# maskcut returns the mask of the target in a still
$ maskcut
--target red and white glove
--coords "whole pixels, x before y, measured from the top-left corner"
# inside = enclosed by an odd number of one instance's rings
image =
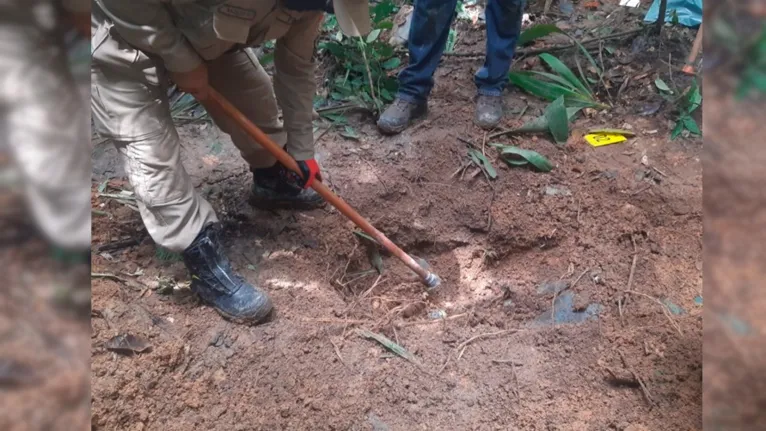
[[[300,179],[299,183],[305,190],[311,187],[315,179],[319,180],[321,183],[322,178],[319,166],[315,159],[310,159],[302,161],[296,161],[300,169],[302,174],[302,178]]]

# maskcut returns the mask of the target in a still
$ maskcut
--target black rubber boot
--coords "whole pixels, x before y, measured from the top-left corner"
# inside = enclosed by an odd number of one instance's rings
[[[184,261],[191,274],[191,290],[200,296],[203,302],[207,303],[226,318],[240,322],[258,323],[266,318],[272,310],[271,300],[265,292],[247,282],[244,278],[235,272],[224,252],[220,237],[220,227],[216,224],[208,224],[183,254]]]
[[[414,120],[427,114],[427,102],[416,103],[397,98],[381,115],[377,122],[377,127],[382,133],[390,135],[397,134],[406,129]]]
[[[323,198],[312,189],[304,189],[300,184],[301,180],[298,175],[284,167],[281,163],[277,162],[273,167],[252,170],[254,181],[250,200],[252,205],[259,208],[268,209],[284,208],[289,209],[314,209],[325,205]]]

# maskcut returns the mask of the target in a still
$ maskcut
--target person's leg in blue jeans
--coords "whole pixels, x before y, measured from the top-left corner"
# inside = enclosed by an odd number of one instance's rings
[[[487,30],[486,55],[484,66],[475,74],[475,81],[479,96],[477,102],[475,122],[480,126],[486,128],[491,128],[496,126],[502,118],[503,108],[501,94],[508,80],[508,74],[520,32],[525,0],[488,0],[486,11],[486,26]]]
[[[399,89],[396,101],[383,113],[378,121],[378,127],[382,132],[391,134],[401,132],[409,125],[411,121],[426,114],[427,108],[427,99],[434,83],[433,76],[445,49],[450,27],[455,15],[457,0],[416,0],[408,39],[409,65],[399,73]]]

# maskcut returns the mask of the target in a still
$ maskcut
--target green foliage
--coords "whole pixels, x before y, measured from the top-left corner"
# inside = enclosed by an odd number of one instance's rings
[[[513,71],[509,73],[509,79],[514,85],[531,94],[553,102],[563,96],[567,107],[585,107],[602,108],[606,106],[596,100],[586,84],[576,77],[572,71],[557,58],[549,54],[545,53],[540,55],[540,59],[555,73],[536,71]]]
[[[523,149],[513,146],[508,146],[494,143],[490,146],[497,148],[500,153],[500,158],[512,167],[531,166],[542,172],[548,172],[553,169],[553,165],[545,157],[534,151]]]
[[[684,91],[679,91],[679,89],[672,87],[660,78],[656,78],[655,85],[661,94],[670,104],[674,106],[677,113],[676,123],[671,133],[671,139],[675,139],[682,134],[685,129],[690,133],[696,135],[701,135],[702,131],[692,115],[702,104],[702,97],[698,83],[696,79],[693,80],[691,85]]]
[[[399,8],[390,0],[386,0],[376,4],[370,8],[373,26],[373,30],[363,38],[349,38],[344,36],[337,26],[337,22],[334,16],[328,15],[323,26],[326,35],[319,44],[320,50],[331,54],[335,61],[335,66],[332,70],[329,85],[329,99],[336,101],[351,102],[375,112],[379,111],[384,103],[393,101],[398,87],[398,82],[391,72],[401,65],[401,59],[396,56],[393,47],[381,39],[380,34],[394,26],[390,18]],[[353,139],[353,134],[346,132]]]
[[[745,51],[745,65],[736,94],[738,99],[743,99],[751,95],[755,89],[758,93],[766,93],[766,27],[764,27],[757,40]]]

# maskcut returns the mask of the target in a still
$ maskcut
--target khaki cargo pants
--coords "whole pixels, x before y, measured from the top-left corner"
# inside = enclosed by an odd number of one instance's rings
[[[172,121],[167,95],[166,72],[160,62],[131,47],[104,23],[96,29],[93,38],[91,75],[92,95],[92,114],[98,133],[112,140],[123,160],[126,172],[133,187],[144,224],[156,243],[171,250],[181,251],[187,248],[206,224],[218,220],[212,207],[195,189],[181,162],[179,137]],[[284,147],[288,138],[279,118],[278,107],[271,80],[254,55],[247,50],[227,54],[207,63],[211,85],[239,109],[278,144]],[[277,161],[226,117],[212,115],[213,120],[220,129],[229,134],[245,160],[254,168],[270,167]]]
[[[28,5],[6,5],[0,17],[0,145],[7,146],[23,178],[25,196],[36,224],[45,236],[57,246],[70,249],[89,249],[91,240],[91,216],[90,193],[91,175],[90,148],[90,126],[86,100],[78,90],[78,84],[68,63],[61,33],[53,30],[52,25],[34,12],[47,12],[39,7],[53,6],[44,4],[34,8]]]

